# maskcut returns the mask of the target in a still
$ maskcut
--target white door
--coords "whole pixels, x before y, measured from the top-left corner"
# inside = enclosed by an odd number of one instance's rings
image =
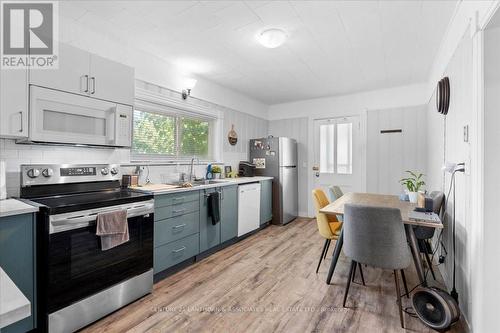
[[[90,54],[83,50],[61,43],[59,47],[59,65],[58,69],[46,69],[48,70],[34,69],[30,70],[30,83],[36,85],[53,89],[85,95],[87,95],[89,91],[89,83],[88,79],[90,67]]]
[[[135,90],[134,73],[133,68],[107,59],[93,54],[90,57],[90,96],[127,105],[134,105]]]
[[[339,186],[344,193],[362,191],[362,171],[361,166],[362,156],[360,146],[360,126],[359,117],[348,117],[314,120],[314,161],[313,170],[314,188],[323,188],[328,195],[328,186],[335,185]]]

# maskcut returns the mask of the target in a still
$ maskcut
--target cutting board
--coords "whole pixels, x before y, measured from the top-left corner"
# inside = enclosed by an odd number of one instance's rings
[[[130,187],[133,189],[136,189],[148,191],[161,191],[179,188],[179,186],[166,184],[146,184],[146,185]]]

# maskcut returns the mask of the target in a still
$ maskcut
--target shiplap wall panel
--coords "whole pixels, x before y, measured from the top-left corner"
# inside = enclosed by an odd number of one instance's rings
[[[299,215],[303,216],[307,216],[308,208],[309,191],[308,186],[308,125],[309,127],[308,118],[296,118],[271,121],[269,123],[269,129],[268,134],[277,137],[289,137],[297,140],[298,161],[297,165],[298,169],[298,187]]]
[[[426,163],[426,134],[425,127],[426,107],[422,106],[369,111],[367,117],[368,128],[367,133],[367,191],[376,193],[389,194],[399,194],[403,191],[399,181],[404,175],[404,170],[410,170],[425,173]],[[381,133],[380,130],[394,130],[401,129],[402,133]]]

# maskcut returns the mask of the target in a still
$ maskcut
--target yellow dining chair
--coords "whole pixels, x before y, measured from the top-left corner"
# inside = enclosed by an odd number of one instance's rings
[[[336,216],[320,213],[320,209],[321,209],[330,203],[328,199],[323,190],[319,189],[314,189],[312,192],[314,205],[316,210],[316,219],[319,233],[325,239],[325,243],[323,249],[316,271],[318,273],[321,262],[326,256],[330,244],[332,239],[337,240],[340,234],[342,227],[342,222],[339,222]]]

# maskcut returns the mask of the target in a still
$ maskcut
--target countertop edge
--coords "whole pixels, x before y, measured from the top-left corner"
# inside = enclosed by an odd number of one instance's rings
[[[5,202],[1,203],[0,204],[0,218],[5,217],[25,214],[34,213],[39,211],[39,208],[29,204],[21,200],[15,199],[11,199],[1,200]],[[11,201],[13,207],[6,207],[5,204],[6,201]]]
[[[163,190],[150,190],[138,188],[133,188],[134,192],[135,191],[146,193],[151,193],[154,195],[159,195],[179,193],[200,190],[209,189],[219,187],[233,186],[250,183],[263,181],[268,180],[272,180],[274,177],[260,176],[255,177],[246,177],[226,179],[221,179],[220,183],[196,186],[196,187],[183,188],[179,188]]]

